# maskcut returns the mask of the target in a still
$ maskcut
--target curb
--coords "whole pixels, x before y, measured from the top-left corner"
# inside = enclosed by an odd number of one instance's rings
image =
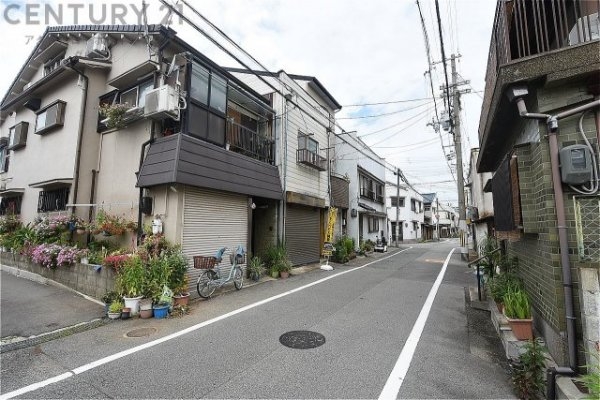
[[[63,337],[69,336],[73,334],[83,332],[109,323],[107,319],[94,319],[94,320],[77,324],[72,326],[63,328],[50,332],[31,337],[17,342],[9,343],[0,346],[0,354],[33,346]]]

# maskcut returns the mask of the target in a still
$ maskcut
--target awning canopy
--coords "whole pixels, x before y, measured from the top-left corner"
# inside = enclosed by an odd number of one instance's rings
[[[73,179],[71,178],[57,178],[59,179],[54,179],[33,183],[28,186],[32,188],[49,189],[53,189],[72,185]]]
[[[20,195],[24,193],[26,189],[22,188],[6,188],[8,189],[0,190],[0,196],[3,197],[12,197]]]

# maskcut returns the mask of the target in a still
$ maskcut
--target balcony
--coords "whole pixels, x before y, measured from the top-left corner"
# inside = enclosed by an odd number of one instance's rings
[[[303,164],[320,171],[327,171],[327,159],[314,152],[313,152],[308,149],[297,149],[297,162]]]
[[[503,154],[504,149],[487,147],[498,147],[507,140],[498,139],[502,134],[494,131],[505,128],[505,121],[513,118],[515,110],[504,95],[505,90],[515,83],[542,81],[546,84],[577,78],[584,80],[596,76],[600,63],[600,47],[598,13],[599,6],[597,1],[575,0],[513,0],[509,1],[498,1],[489,50],[484,98],[481,113],[479,129],[480,149],[478,171],[495,171],[497,160],[489,154]],[[482,159],[489,159],[484,164],[480,163]]]
[[[261,161],[274,165],[274,140],[259,134],[253,130],[231,121],[228,121],[226,131],[226,141],[229,145],[229,150],[242,154],[255,159]]]

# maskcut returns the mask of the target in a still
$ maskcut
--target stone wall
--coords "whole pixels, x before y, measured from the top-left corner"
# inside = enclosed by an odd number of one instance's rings
[[[589,366],[596,366],[597,371],[600,371],[600,367],[598,358],[600,351],[600,269],[594,268],[579,268],[581,285],[580,296],[583,307],[582,314],[583,336],[583,345],[586,356],[586,364]]]
[[[97,299],[100,299],[105,292],[110,290],[114,290],[115,284],[115,272],[111,269],[96,265],[84,264],[77,264],[67,267],[59,267],[55,269],[49,269],[37,264],[33,263],[23,256],[12,253],[2,252],[0,255],[0,264],[7,266],[34,273],[62,284],[77,291]]]

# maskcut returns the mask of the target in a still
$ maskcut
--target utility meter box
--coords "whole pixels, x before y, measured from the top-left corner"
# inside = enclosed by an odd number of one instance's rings
[[[561,172],[561,179],[563,183],[574,185],[580,185],[588,183],[592,180],[592,156],[589,148],[584,145],[571,145],[561,149],[559,153]]]

